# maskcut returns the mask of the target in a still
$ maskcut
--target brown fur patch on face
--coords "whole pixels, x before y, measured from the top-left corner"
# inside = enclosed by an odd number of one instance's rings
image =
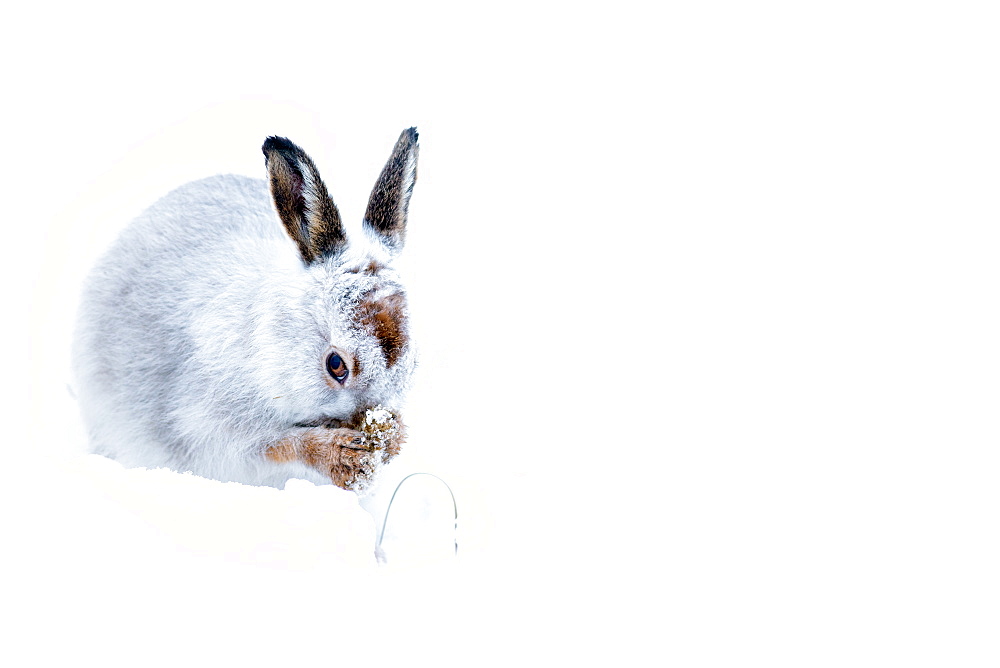
[[[359,304],[358,317],[359,323],[375,336],[379,341],[388,368],[395,364],[408,343],[406,301],[404,295],[397,293],[375,300],[364,300]]]

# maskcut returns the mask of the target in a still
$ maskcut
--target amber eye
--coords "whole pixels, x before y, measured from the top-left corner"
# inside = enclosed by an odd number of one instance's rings
[[[338,353],[334,352],[327,357],[327,369],[330,375],[341,384],[343,384],[349,375],[349,371],[342,357]]]

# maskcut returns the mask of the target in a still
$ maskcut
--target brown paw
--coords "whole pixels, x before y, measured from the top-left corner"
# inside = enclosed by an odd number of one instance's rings
[[[382,463],[387,460],[383,452],[375,450],[369,445],[366,435],[362,432],[347,428],[310,427],[298,430],[267,449],[266,456],[273,461],[301,461],[329,476],[333,483],[342,488],[362,492],[369,487]]]
[[[401,445],[405,441],[406,433],[405,427],[398,417],[380,405],[359,413],[356,420],[358,427],[365,435],[367,444],[370,449],[380,451],[383,456],[383,461],[388,462],[399,453]]]
[[[301,461],[328,476],[338,486],[361,493],[370,486],[380,467],[398,454],[405,437],[405,427],[397,416],[380,406],[360,411],[349,420],[329,420],[297,425],[289,435],[269,447],[265,454],[272,462]],[[345,424],[357,425],[357,429],[343,426]]]
[[[354,430],[344,428],[328,431],[337,432],[329,436],[329,447],[316,447],[317,453],[311,461],[307,460],[310,465],[319,470],[328,473],[333,483],[342,488],[362,492],[370,486],[383,461],[381,453],[375,451],[370,447],[364,434]]]

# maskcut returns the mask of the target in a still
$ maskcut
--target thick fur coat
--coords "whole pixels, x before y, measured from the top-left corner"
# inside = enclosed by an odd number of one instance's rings
[[[408,203],[416,176],[417,134],[412,128],[403,132],[371,195],[360,238],[348,240],[336,208],[311,159],[287,139],[272,137],[263,145],[268,181],[236,176],[217,176],[182,186],[153,205],[125,230],[93,271],[84,289],[74,350],[75,386],[93,451],[131,466],[166,467],[220,480],[281,487],[292,476],[363,491],[379,467],[397,453],[405,431],[398,418],[416,361],[409,333],[405,291],[390,263],[403,246]],[[376,450],[358,429],[366,411],[381,405],[397,420],[394,441]]]

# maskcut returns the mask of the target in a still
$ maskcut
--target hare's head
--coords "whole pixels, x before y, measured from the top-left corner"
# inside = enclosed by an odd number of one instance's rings
[[[300,389],[293,411],[304,421],[346,420],[355,412],[379,403],[397,411],[415,366],[415,355],[411,345],[405,292],[390,262],[403,247],[409,201],[416,177],[417,131],[413,128],[403,131],[371,194],[362,225],[361,239],[348,239],[338,211],[312,160],[296,145],[284,138],[269,137],[263,145],[271,193],[279,219],[297,248],[305,273],[306,287],[289,322],[282,325],[287,339],[295,338],[290,381]]]

